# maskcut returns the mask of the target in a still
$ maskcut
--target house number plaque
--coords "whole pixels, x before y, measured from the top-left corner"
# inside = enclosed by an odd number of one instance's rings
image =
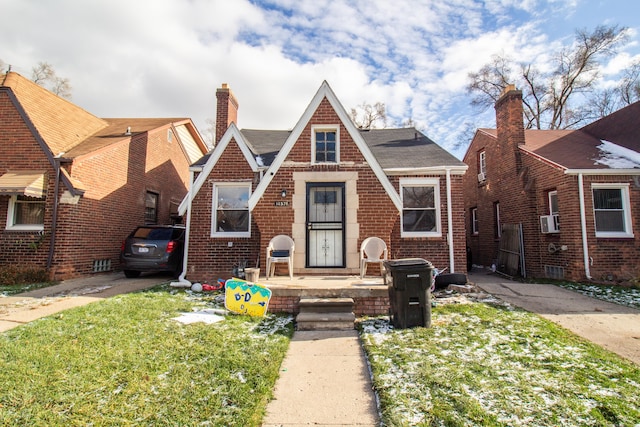
[[[274,204],[274,206],[280,207],[284,207],[289,206],[289,201],[275,201]]]

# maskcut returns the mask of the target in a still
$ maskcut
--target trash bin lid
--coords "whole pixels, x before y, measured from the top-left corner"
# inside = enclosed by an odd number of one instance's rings
[[[428,261],[421,258],[405,258],[401,259],[385,261],[384,264],[387,267],[391,269],[399,269],[419,267],[428,268],[433,268],[433,265]]]

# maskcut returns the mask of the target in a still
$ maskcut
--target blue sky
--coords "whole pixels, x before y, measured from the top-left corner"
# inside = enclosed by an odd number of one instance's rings
[[[383,0],[352,1],[338,0],[169,0],[160,1],[100,0],[0,0],[0,9],[6,18],[0,28],[0,60],[28,78],[32,67],[41,60],[52,64],[60,76],[69,78],[73,89],[72,102],[101,117],[191,117],[203,133],[215,115],[215,89],[227,82],[239,100],[239,128],[292,129],[323,80],[327,80],[347,110],[362,103],[385,102],[390,126],[410,119],[428,136],[461,159],[465,147],[455,147],[464,127],[494,127],[493,111],[478,114],[469,108],[470,97],[465,90],[468,72],[477,70],[495,54],[507,54],[519,60],[545,65],[550,50],[571,42],[576,28],[591,30],[602,23],[629,27],[630,43],[601,70],[606,85],[633,59],[640,57],[640,3],[636,0]]]

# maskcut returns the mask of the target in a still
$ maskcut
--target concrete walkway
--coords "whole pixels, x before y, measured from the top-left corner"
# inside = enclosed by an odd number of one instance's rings
[[[359,341],[357,330],[349,331],[296,331],[280,370],[280,375],[274,391],[274,398],[267,407],[267,414],[263,422],[263,427],[286,426],[376,426],[380,425],[375,394],[373,393],[371,380],[365,356]]]

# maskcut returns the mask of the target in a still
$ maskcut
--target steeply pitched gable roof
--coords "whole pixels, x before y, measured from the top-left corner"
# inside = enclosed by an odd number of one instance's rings
[[[33,82],[14,72],[10,72],[1,77],[4,81],[2,85],[11,88],[37,130],[49,147],[54,156],[67,151],[78,145],[91,135],[106,127],[109,123],[93,115],[72,103],[54,94]]]

